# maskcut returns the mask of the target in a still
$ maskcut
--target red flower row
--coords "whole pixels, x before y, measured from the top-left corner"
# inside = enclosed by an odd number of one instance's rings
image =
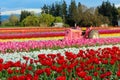
[[[63,32],[41,32],[43,33],[37,32],[33,32],[35,33],[24,33],[10,34],[0,34],[0,39],[13,39],[26,38],[31,38],[44,37],[55,37],[58,36],[56,37],[60,36],[64,36],[66,34]]]
[[[118,30],[98,30],[100,34],[111,34],[116,33],[120,33],[120,29],[116,29]]]

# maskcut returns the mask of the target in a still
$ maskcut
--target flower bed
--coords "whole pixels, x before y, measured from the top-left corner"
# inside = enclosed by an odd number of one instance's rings
[[[65,33],[63,32],[33,32],[35,33],[31,32],[33,33],[22,33],[12,34],[14,33],[10,34],[0,34],[0,39],[13,39],[26,38],[32,38],[45,37],[52,37],[65,36]]]
[[[2,80],[6,79],[11,80],[83,80],[102,80],[118,80],[120,77],[120,47],[113,46],[112,48],[108,47],[103,48],[99,48],[96,50],[93,49],[81,50],[80,49],[78,53],[75,53],[67,51],[64,54],[64,56],[59,53],[53,54],[54,53],[46,54],[38,54],[38,55],[37,59],[30,58],[29,56],[23,56],[23,58],[25,62],[17,61],[16,62],[8,61],[4,62],[4,59],[1,58],[0,61],[0,77]]]
[[[40,54],[44,54],[43,53],[47,55],[47,54],[51,53],[56,54],[57,53],[61,53],[62,56],[66,56],[64,54],[66,51],[71,52],[76,54],[79,53],[79,50],[84,50],[91,49],[98,50],[100,47],[102,49],[107,47],[112,48],[113,46],[120,47],[120,44],[115,44],[117,45],[108,45],[94,46],[90,46],[86,47],[88,46],[79,47],[79,48],[74,47],[59,49],[54,50],[52,49],[43,49],[38,51],[24,52],[14,52],[10,54],[11,53],[1,54],[0,53],[0,58],[4,58],[4,62],[9,61],[9,60],[13,62],[19,61],[20,59],[21,62],[25,62],[25,60],[21,57],[26,56],[33,59],[38,59],[38,56],[36,55]]]
[[[33,40],[18,42],[12,41],[4,42],[0,42],[0,79],[3,80],[118,80],[120,77],[120,57],[119,59],[120,53],[120,38],[101,38],[99,39],[89,39],[69,40],[59,40],[39,41],[33,41]],[[26,37],[23,35],[30,36],[29,39],[34,36],[43,35],[40,37],[45,38],[45,36],[47,36],[46,38],[54,33],[56,35],[55,38],[58,37],[57,32],[49,32],[49,29],[48,32],[44,32],[43,34],[36,31],[36,33],[32,33],[28,31],[21,33],[23,34],[18,34],[18,32],[9,33],[8,35],[4,35],[3,33],[2,37],[8,36],[9,38],[11,34],[14,38],[16,34],[16,38],[22,36],[21,38]],[[113,32],[116,36],[116,34],[115,30],[104,31],[100,34],[100,36],[106,34],[111,33]],[[64,31],[63,33],[62,37],[64,35]],[[61,37],[61,33],[59,36]],[[10,30],[9,27],[8,30]]]
[[[120,29],[116,30],[98,30],[100,34],[111,34],[116,33],[120,33]]]
[[[114,37],[112,38],[119,37],[120,37],[120,33],[113,33],[111,34],[100,34],[100,38],[109,38],[112,37],[110,38]]]
[[[64,31],[68,28],[53,28],[45,27],[47,28],[34,27],[19,27],[15,28],[0,28],[0,33],[23,33],[36,32],[55,32]]]
[[[0,42],[0,52],[4,53],[8,52],[12,52],[27,51],[33,51],[43,49],[51,49],[49,48],[54,49],[56,49],[68,47],[75,47],[90,46],[100,45],[111,44],[116,44],[120,43],[120,38],[102,38],[98,39],[86,39],[70,40],[66,40],[60,41],[62,40],[57,40],[41,41],[34,41],[18,42]]]
[[[0,39],[11,39],[26,38],[36,38],[40,37],[38,38],[45,37],[43,38],[48,37],[52,37],[50,38],[55,37],[63,36],[64,38],[65,34],[65,30],[69,29],[67,28],[46,28],[32,27],[31,28],[29,27],[27,28],[0,28],[0,34],[1,32],[0,37]],[[102,28],[104,29],[100,28],[101,29],[94,28],[97,29],[99,31],[100,35],[101,38],[106,37],[107,33],[109,35],[113,35],[113,37],[119,37],[120,31],[120,29],[115,29],[117,28],[114,29],[113,27],[113,31],[110,27],[110,29],[108,28],[106,29]],[[114,36],[117,34],[119,36]],[[83,27],[82,29],[84,29]]]
[[[49,40],[60,40],[64,39],[64,36],[57,36],[55,37],[45,37],[33,38],[25,38],[13,39],[0,39],[0,42],[9,42],[10,41],[21,42],[33,40],[34,41],[41,41],[46,40],[44,41]]]

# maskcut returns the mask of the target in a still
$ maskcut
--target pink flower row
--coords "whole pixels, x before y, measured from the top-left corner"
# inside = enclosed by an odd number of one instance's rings
[[[55,49],[68,47],[77,46],[75,47],[87,46],[85,45],[89,46],[93,46],[97,44],[99,45],[110,44],[115,44],[120,43],[120,38],[102,38],[98,39],[85,39],[71,40],[61,40],[63,41],[59,40],[54,40],[50,41],[52,40],[46,41],[33,41],[19,42],[10,42],[12,41],[8,42],[0,42],[0,52],[4,53],[9,52],[14,52],[18,51],[16,52],[25,51],[30,51],[44,49],[51,48]]]

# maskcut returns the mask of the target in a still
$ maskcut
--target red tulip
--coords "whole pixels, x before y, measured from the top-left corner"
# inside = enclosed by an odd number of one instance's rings
[[[3,59],[1,57],[0,59],[0,63],[3,63]]]
[[[94,72],[93,74],[94,76],[98,76],[98,72]]]
[[[92,80],[92,77],[90,76],[85,76],[84,80]]]
[[[66,77],[64,76],[60,76],[55,79],[57,80],[66,80]]]
[[[32,66],[28,66],[27,69],[30,71],[33,69]]]
[[[37,69],[35,72],[36,75],[39,75],[43,73],[43,70],[41,69]]]
[[[40,59],[45,59],[46,57],[46,55],[44,54],[39,54],[38,57]]]
[[[23,75],[18,77],[19,79],[20,80],[25,80],[25,76]]]
[[[120,76],[120,70],[119,71],[118,70],[116,74],[119,78]]]
[[[44,70],[47,74],[48,77],[51,73],[51,69],[49,68],[45,68]]]
[[[8,74],[12,74],[13,72],[13,70],[9,69],[7,70]]]
[[[86,78],[84,77],[88,74],[84,71],[79,71],[81,72],[77,72],[77,75],[82,78]]]
[[[0,71],[4,70],[3,69],[3,64],[0,63]]]
[[[39,80],[39,75],[35,75],[32,80]]]

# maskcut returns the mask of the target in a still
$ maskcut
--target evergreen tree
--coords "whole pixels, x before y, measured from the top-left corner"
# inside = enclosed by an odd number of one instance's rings
[[[69,7],[69,22],[70,22],[72,26],[75,26],[77,23],[77,19],[76,21],[77,17],[78,14],[77,13],[77,8],[75,0],[71,0],[71,3]],[[73,23],[71,23],[71,22],[72,22]]]
[[[32,15],[32,13],[28,11],[24,11],[26,10],[22,11],[21,10],[20,21],[21,23],[22,21],[23,20],[28,16]]]
[[[50,14],[49,13],[49,7],[45,4],[42,8],[42,13]]]
[[[65,1],[66,0],[63,0],[61,12],[62,12],[62,15],[64,23],[66,22],[67,14],[67,5]]]
[[[54,16],[61,16],[61,4],[56,3],[55,6],[55,12]]]
[[[98,9],[99,13],[103,15],[104,16],[108,17],[111,24],[112,25],[117,25],[117,17],[118,13],[116,7],[115,9],[114,3],[112,6],[111,4],[108,0],[107,2],[103,2],[102,5],[98,7]]]
[[[55,16],[55,5],[53,3],[50,7],[49,15],[50,14],[54,16]]]

